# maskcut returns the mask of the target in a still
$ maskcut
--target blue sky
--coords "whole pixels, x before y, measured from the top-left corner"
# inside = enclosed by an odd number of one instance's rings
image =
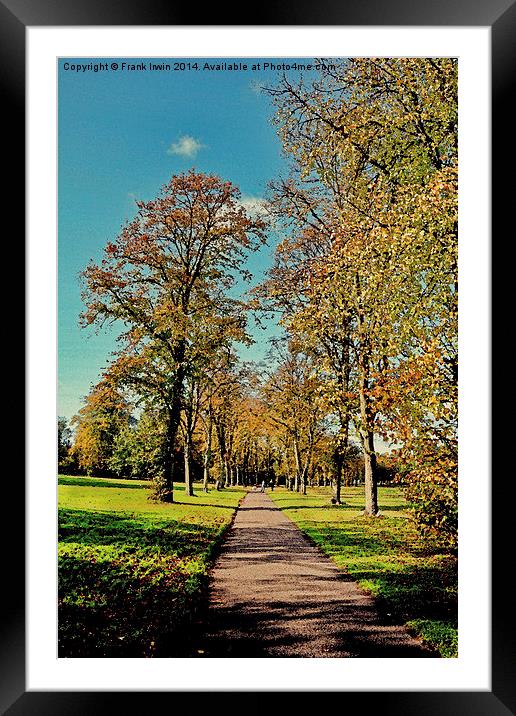
[[[262,197],[269,181],[286,168],[279,141],[270,120],[273,110],[267,98],[257,91],[256,84],[274,81],[276,72],[126,71],[76,72],[64,69],[64,64],[86,64],[92,60],[67,58],[59,63],[58,147],[59,191],[58,277],[58,413],[69,418],[76,413],[92,384],[96,383],[115,345],[114,334],[79,328],[78,320],[82,307],[78,275],[91,258],[99,260],[106,242],[116,236],[124,222],[135,213],[134,198],[152,199],[171,175],[191,169],[216,174],[233,182],[248,200]],[[258,282],[271,262],[274,246],[270,245],[250,258],[249,268]],[[267,337],[277,330],[272,325],[266,332],[255,330],[257,344],[242,355],[247,359],[262,359],[267,349]],[[95,62],[113,63],[113,58],[95,58]],[[250,65],[260,59],[244,60]],[[150,62],[131,58],[130,62]]]

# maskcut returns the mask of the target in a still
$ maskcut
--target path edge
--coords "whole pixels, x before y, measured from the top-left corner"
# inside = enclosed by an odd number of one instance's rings
[[[348,576],[355,584],[362,594],[372,600],[379,615],[386,625],[392,624],[392,621],[388,619],[387,606],[383,600],[376,597],[370,592],[363,588],[359,583],[347,569],[336,564],[330,555],[326,553],[313,537],[302,530],[286,512],[274,502],[273,498],[270,498],[276,506],[284,515],[299,531],[306,541],[318,551],[320,555],[330,560],[337,570]],[[411,627],[407,624],[403,623],[403,627],[412,637],[420,642],[421,646],[429,651],[434,658],[446,659],[442,655],[425,640]],[[340,505],[330,505],[327,507],[338,509]]]
[[[206,619],[209,611],[209,599],[213,577],[213,572],[217,558],[219,557],[223,549],[225,543],[234,523],[238,512],[243,502],[249,493],[247,488],[234,510],[230,520],[222,529],[208,549],[208,553],[209,567],[207,571],[200,591],[199,600],[199,604],[194,617],[190,625],[193,632],[190,639],[191,648],[186,656],[188,658],[202,658],[203,654],[195,653],[196,647],[201,641],[202,634],[201,629],[202,625],[206,623]]]

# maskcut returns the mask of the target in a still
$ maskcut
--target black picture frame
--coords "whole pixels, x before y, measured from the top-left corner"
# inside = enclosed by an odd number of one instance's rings
[[[508,108],[516,90],[516,0],[365,0],[361,3],[324,0],[301,3],[290,0],[281,3],[253,4],[251,14],[245,17],[243,5],[231,2],[207,4],[202,9],[203,25],[276,25],[419,26],[490,26],[492,42],[492,197],[493,235],[498,235],[497,246],[513,231],[511,217],[514,181],[511,177],[515,164],[514,119]],[[0,75],[7,143],[17,148],[15,161],[9,163],[8,201],[9,211],[4,212],[4,230],[14,245],[23,246],[20,217],[24,211],[23,193],[25,128],[25,31],[28,26],[129,25],[199,25],[200,6],[168,4],[162,0],[124,0],[75,0],[59,3],[55,0],[0,0]],[[492,521],[492,554],[493,576],[492,613],[492,692],[412,692],[409,683],[405,692],[341,692],[342,708],[366,708],[383,713],[430,715],[462,714],[466,716],[516,714],[516,655],[513,601],[506,575],[512,560],[512,509],[507,509],[514,489],[510,476],[510,454],[502,444],[503,463],[493,462],[492,504],[496,507]],[[168,707],[173,708],[175,695],[167,692],[77,692],[25,691],[25,530],[20,519],[17,524],[9,525],[3,520],[3,574],[8,576],[3,589],[4,604],[0,621],[0,713],[49,715],[118,712],[124,708],[121,701],[130,700],[130,707],[146,713],[157,706],[156,699],[168,700]],[[25,498],[23,481],[10,478],[8,490],[9,502],[22,506]],[[497,286],[509,285],[510,262],[504,261],[505,274],[499,272]],[[217,700],[222,705],[226,693],[209,694],[211,708]],[[492,395],[499,393],[503,386],[492,384]],[[258,693],[259,705],[267,692]],[[308,693],[303,696],[310,701],[313,697]],[[195,696],[208,695],[200,690]]]

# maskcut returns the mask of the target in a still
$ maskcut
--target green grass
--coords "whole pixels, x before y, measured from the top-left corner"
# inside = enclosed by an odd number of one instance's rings
[[[407,506],[399,488],[379,488],[380,518],[368,518],[361,514],[363,507],[363,488],[345,488],[342,498],[346,505],[334,506],[330,504],[331,493],[329,488],[312,488],[306,496],[280,489],[268,493],[280,508],[333,559],[337,565],[353,576],[364,590],[376,597],[385,617],[402,621],[439,652],[442,657],[456,657],[458,652],[457,621],[457,560],[455,556],[420,538],[405,510]]]
[[[144,481],[59,476],[59,613],[59,657],[104,657],[181,656],[187,647],[188,628],[201,603],[207,584],[207,573],[216,547],[229,524],[244,491],[237,488],[227,488],[221,491],[211,490],[207,495],[198,488],[196,497],[186,497],[183,485],[175,486],[175,504],[161,504],[149,500],[150,484]]]

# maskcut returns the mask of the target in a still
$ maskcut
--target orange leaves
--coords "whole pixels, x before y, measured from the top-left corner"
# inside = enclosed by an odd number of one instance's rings
[[[139,211],[137,217],[123,228],[116,240],[108,242],[101,265],[90,264],[82,275],[87,308],[83,315],[84,323],[101,323],[108,318],[120,319],[128,325],[147,332],[148,338],[159,339],[185,332],[180,327],[190,303],[218,291],[218,286],[226,286],[242,268],[246,250],[255,250],[264,239],[265,221],[249,217],[238,201],[241,193],[230,183],[212,175],[199,174],[191,170],[185,174],[174,176],[154,201],[138,202]]]

